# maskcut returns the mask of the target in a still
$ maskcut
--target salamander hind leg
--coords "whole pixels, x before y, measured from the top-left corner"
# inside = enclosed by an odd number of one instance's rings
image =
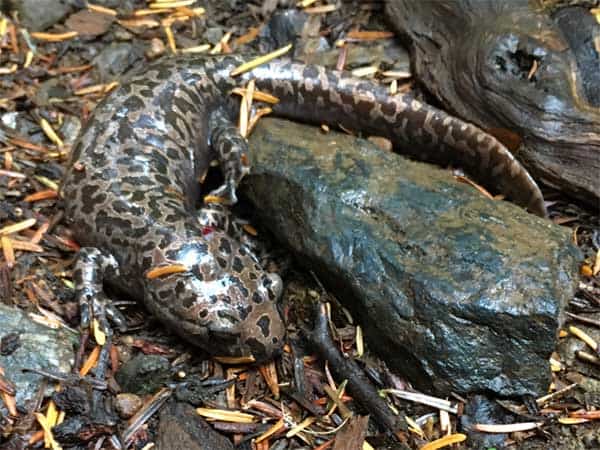
[[[119,276],[119,265],[113,256],[106,254],[95,248],[85,247],[80,250],[73,274],[77,298],[80,306],[81,329],[87,329],[95,318],[104,332],[110,334],[110,329],[107,318],[121,330],[125,329],[126,320],[116,308],[109,304],[109,300],[106,296],[103,289],[103,282],[107,279],[113,279]]]
[[[238,129],[223,110],[217,110],[212,113],[209,121],[210,135],[210,144],[217,155],[220,167],[224,177],[224,184],[209,194],[212,196],[219,197],[224,200],[227,204],[234,204],[237,202],[236,189],[242,178],[249,172],[248,155],[248,146],[245,138],[241,136]]]

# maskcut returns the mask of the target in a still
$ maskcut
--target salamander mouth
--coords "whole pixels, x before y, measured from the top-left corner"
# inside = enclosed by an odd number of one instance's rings
[[[269,342],[262,341],[255,338],[248,338],[245,342],[245,347],[247,347],[257,363],[263,363],[277,357],[282,353],[283,345],[283,341],[276,339],[267,341]]]
[[[280,354],[282,350],[282,345],[279,345],[279,340],[275,339],[276,343],[273,346],[270,339],[267,343],[254,337],[249,337],[243,341],[238,334],[234,334],[218,331],[208,333],[210,336],[209,341],[211,344],[210,349],[210,353],[214,356],[236,357],[245,358],[251,357],[257,363],[262,363],[272,359]]]
[[[207,348],[211,354],[215,355],[239,357],[245,356],[249,356],[249,352],[247,350],[241,339],[241,334],[222,330],[209,330],[209,348]]]

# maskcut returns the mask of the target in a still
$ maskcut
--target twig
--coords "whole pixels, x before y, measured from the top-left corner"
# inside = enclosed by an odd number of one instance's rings
[[[378,391],[355,361],[344,358],[331,338],[324,304],[319,304],[313,331],[308,336],[310,341],[324,359],[328,360],[330,365],[337,377],[348,380],[348,389],[353,397],[371,413],[377,422],[395,434],[400,431],[406,430],[406,425],[403,420],[393,414],[384,400],[378,395]]]

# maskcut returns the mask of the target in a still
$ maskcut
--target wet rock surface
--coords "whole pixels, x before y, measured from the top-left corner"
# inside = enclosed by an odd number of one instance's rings
[[[35,396],[43,381],[43,376],[23,369],[38,369],[43,371],[69,373],[74,360],[74,346],[77,341],[77,336],[68,330],[63,328],[56,330],[33,321],[23,312],[15,308],[0,304],[0,338],[2,345],[2,352],[0,352],[0,365],[3,369],[6,378],[15,385],[17,406],[22,407]],[[53,385],[49,384],[49,392],[53,391]],[[0,412],[5,412],[3,404]]]
[[[510,203],[490,201],[469,187],[457,183],[448,172],[380,150],[367,141],[336,133],[323,134],[315,128],[275,119],[262,120],[251,138],[252,173],[245,179],[242,191],[254,204],[263,224],[296,254],[298,261],[314,271],[363,325],[368,341],[389,363],[421,387],[443,393],[491,391],[504,396],[546,393],[550,378],[547,359],[553,350],[565,303],[573,296],[579,253],[570,243],[569,231],[527,213]]]

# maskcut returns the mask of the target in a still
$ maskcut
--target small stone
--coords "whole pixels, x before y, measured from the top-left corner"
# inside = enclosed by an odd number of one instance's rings
[[[138,395],[130,393],[121,393],[116,396],[115,403],[115,408],[122,419],[127,419],[133,416],[140,408],[143,404],[142,399]]]
[[[51,78],[39,84],[34,96],[34,102],[39,106],[49,106],[53,100],[59,99],[63,99],[71,95],[69,91],[66,89],[58,78]]]
[[[157,38],[153,38],[150,43],[149,47],[146,51],[145,54],[148,59],[154,59],[164,54],[166,48],[164,43],[161,39]]]
[[[169,362],[165,357],[158,355],[150,355],[138,354],[130,360],[123,364],[114,376],[124,392],[129,392],[141,395],[144,394],[153,394],[165,384],[170,378],[170,366]]]
[[[79,133],[82,127],[81,120],[77,117],[73,115],[69,115],[64,117],[63,123],[60,129],[61,135],[63,136],[63,140],[66,145],[70,146],[74,144]]]
[[[42,31],[61,21],[64,17],[72,11],[74,6],[78,2],[74,0],[18,0],[20,1],[4,2],[4,6],[17,11],[21,24],[30,31]]]
[[[120,338],[121,343],[128,346],[132,346],[134,342],[134,338],[133,337],[129,335],[125,335]]]
[[[187,404],[171,402],[164,407],[161,411],[158,432],[158,438],[156,444],[158,450],[234,450],[234,447],[230,440],[220,434],[211,427],[208,423],[197,414],[194,408]]]
[[[134,38],[134,34],[133,34],[127,30],[122,28],[116,28],[114,31],[114,35],[115,41],[129,41],[133,39]]]
[[[212,44],[216,44],[220,41],[224,34],[223,28],[221,27],[210,27],[205,31],[204,35],[205,39]]]
[[[113,81],[143,58],[143,52],[140,46],[125,42],[121,43],[114,43],[107,46],[94,58],[93,62],[100,74],[101,81],[106,82]]]
[[[386,138],[378,136],[369,136],[368,139],[371,142],[381,149],[388,152],[392,152],[393,150],[393,146],[390,140]]]
[[[299,40],[298,44],[296,47],[296,54],[304,55],[309,54],[319,54],[331,50],[331,47],[328,42],[327,39],[321,36],[316,37],[310,37],[305,39]]]
[[[70,30],[77,31],[80,36],[89,37],[95,37],[103,34],[108,30],[115,19],[112,15],[100,13],[95,11],[85,9],[69,16],[65,23]]]

